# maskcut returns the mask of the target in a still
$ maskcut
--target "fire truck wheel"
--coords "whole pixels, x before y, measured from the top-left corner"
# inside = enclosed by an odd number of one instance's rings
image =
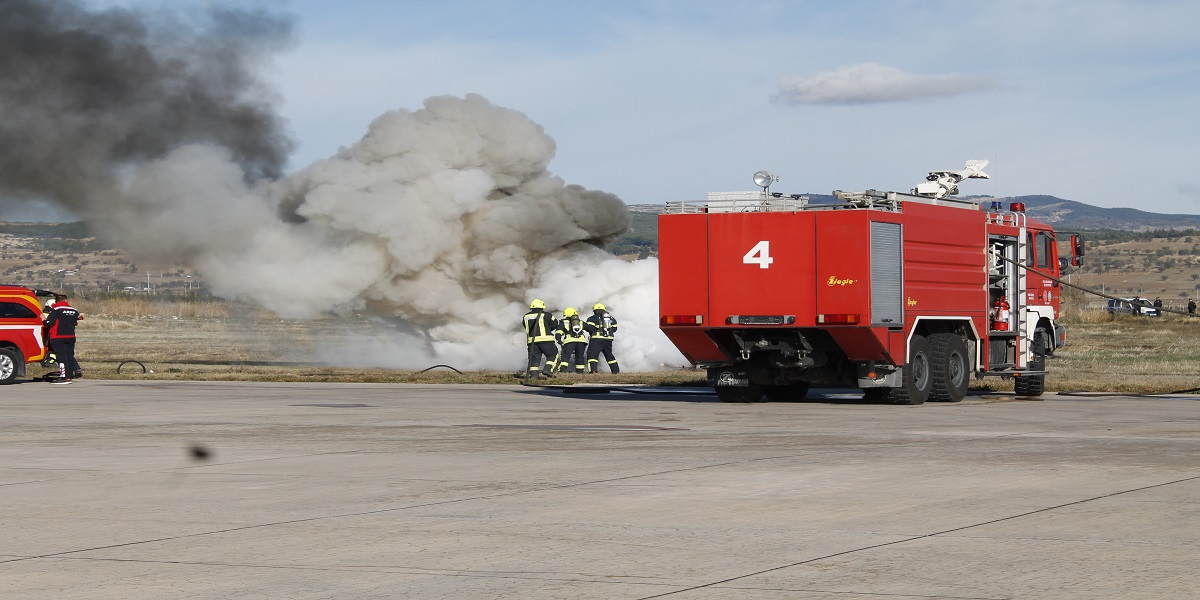
[[[879,400],[895,404],[910,405],[919,405],[924,403],[929,397],[932,387],[931,358],[930,344],[923,335],[913,335],[910,342],[908,362],[903,369],[903,385],[892,388],[876,388],[881,392],[875,392]]]
[[[1017,396],[1036,397],[1043,395],[1045,387],[1045,375],[1034,375],[1032,376],[1020,376],[1015,378],[1014,389]],[[1030,370],[1045,371],[1046,365],[1046,351],[1049,334],[1044,328],[1037,328],[1032,343],[1033,357],[1028,366]]]
[[[718,399],[723,402],[730,403],[751,403],[760,401],[763,397],[764,391],[762,386],[753,383],[746,387],[722,386],[715,388]]]
[[[5,348],[0,348],[0,384],[7,384],[12,383],[15,379],[19,364],[17,356],[12,350]]]
[[[929,397],[929,401],[946,402],[960,402],[965,398],[969,384],[968,352],[966,342],[961,336],[951,333],[940,333],[930,336],[931,356],[932,389]]]
[[[807,395],[810,388],[810,384],[806,382],[791,385],[765,386],[765,395],[768,400],[773,401],[799,401],[804,400]]]

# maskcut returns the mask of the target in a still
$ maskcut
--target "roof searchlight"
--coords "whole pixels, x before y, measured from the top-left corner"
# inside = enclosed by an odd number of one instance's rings
[[[774,175],[765,170],[756,172],[753,176],[753,180],[755,185],[763,189],[763,193],[767,194],[772,183],[779,181],[779,177]]]

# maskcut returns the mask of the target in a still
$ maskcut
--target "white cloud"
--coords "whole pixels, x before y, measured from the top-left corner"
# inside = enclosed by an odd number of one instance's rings
[[[777,102],[789,105],[814,104],[869,104],[899,102],[939,97],[955,96],[995,88],[999,84],[990,77],[957,74],[923,75],[908,73],[898,69],[872,63],[843,66],[833,72],[821,72],[807,76],[782,76],[778,82],[778,93],[772,97]]]

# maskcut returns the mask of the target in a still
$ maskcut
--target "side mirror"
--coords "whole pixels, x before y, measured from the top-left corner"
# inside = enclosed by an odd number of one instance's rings
[[[1070,242],[1072,255],[1071,260],[1071,265],[1076,266],[1080,266],[1082,263],[1082,258],[1085,254],[1085,248],[1083,236],[1080,234],[1072,234],[1070,237]]]

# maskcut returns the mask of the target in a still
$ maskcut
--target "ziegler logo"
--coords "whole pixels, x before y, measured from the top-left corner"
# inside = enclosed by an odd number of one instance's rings
[[[907,305],[911,307],[915,306],[917,305],[917,301],[908,296],[907,301]]]
[[[716,383],[717,386],[749,387],[749,379],[736,378],[733,372],[725,371],[720,374]]]
[[[844,286],[856,284],[857,280],[853,279],[840,279],[835,276],[830,276],[827,281],[827,286]]]

